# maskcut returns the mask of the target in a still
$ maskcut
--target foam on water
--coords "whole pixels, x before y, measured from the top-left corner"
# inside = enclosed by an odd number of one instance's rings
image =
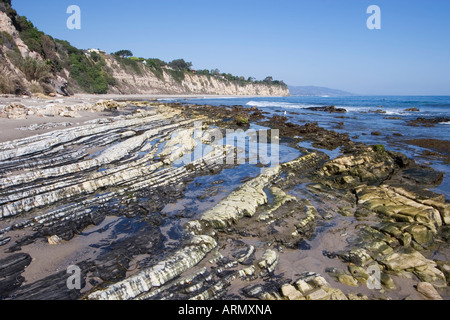
[[[290,109],[305,109],[311,107],[317,107],[317,105],[309,104],[303,104],[293,103],[274,101],[251,101],[245,104],[248,106],[263,108],[274,107]]]

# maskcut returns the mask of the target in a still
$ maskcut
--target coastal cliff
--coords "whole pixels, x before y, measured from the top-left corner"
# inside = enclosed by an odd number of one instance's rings
[[[289,88],[281,81],[273,81],[270,76],[263,81],[257,81],[253,78],[236,77],[228,74],[211,73],[205,70],[198,71],[191,69],[192,63],[187,67],[175,67],[158,59],[146,59],[107,53],[97,49],[83,50],[76,48],[66,41],[55,39],[38,30],[27,18],[19,15],[11,6],[10,0],[0,0],[0,94],[30,94],[35,93],[68,95],[79,93],[104,94],[108,93],[131,94],[196,94],[266,96],[289,96]]]
[[[173,76],[170,69],[162,69],[160,78],[149,69],[139,65],[140,70],[138,73],[125,69],[114,57],[106,56],[106,62],[112,71],[112,76],[116,80],[116,84],[110,88],[110,93],[147,94],[200,94],[223,95],[262,96],[289,96],[289,91],[287,87],[280,85],[271,85],[260,83],[246,83],[242,84],[210,75],[201,75],[191,72],[185,72],[182,79]]]

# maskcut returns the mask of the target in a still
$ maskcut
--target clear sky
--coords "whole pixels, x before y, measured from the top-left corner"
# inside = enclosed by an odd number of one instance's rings
[[[450,95],[450,0],[172,0],[12,0],[13,7],[22,15],[27,16],[39,29],[56,38],[62,39],[81,49],[99,48],[109,53],[128,48],[138,57],[157,58],[167,61],[179,58],[192,61],[195,69],[210,69],[217,68],[222,72],[262,79],[270,75],[291,85],[312,85],[329,87],[362,94],[411,95]],[[69,5],[78,5],[81,10],[81,30],[69,30],[65,24],[69,16],[66,12]],[[381,10],[381,30],[368,30],[366,23],[370,15],[366,12],[369,5],[378,5]]]

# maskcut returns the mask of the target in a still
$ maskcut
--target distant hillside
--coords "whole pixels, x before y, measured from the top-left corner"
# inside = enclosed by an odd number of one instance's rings
[[[349,96],[356,95],[351,93],[339,90],[327,88],[326,87],[308,86],[289,86],[289,90],[291,95],[294,96],[328,96],[332,97],[343,96]]]
[[[271,96],[289,96],[288,87],[281,81],[275,80],[270,76],[258,82],[253,78],[244,78],[215,70],[192,70],[192,63],[179,59],[169,62],[156,59],[134,57],[131,51],[124,49],[110,55],[98,49],[80,50],[66,41],[56,39],[40,31],[25,17],[18,14],[11,6],[11,0],[0,0],[0,93],[28,95],[34,93],[71,95],[75,93],[114,94],[193,94]]]

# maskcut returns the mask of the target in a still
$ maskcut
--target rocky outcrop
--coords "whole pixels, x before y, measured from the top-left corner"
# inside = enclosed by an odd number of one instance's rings
[[[24,253],[18,253],[5,258],[0,260],[0,299],[3,299],[16,289],[21,286],[25,279],[21,274],[23,273],[25,269],[31,262],[31,255]]]
[[[319,111],[331,113],[345,113],[348,111],[345,109],[341,108],[337,108],[334,106],[325,106],[323,107],[309,107],[305,109],[313,111]]]
[[[398,153],[387,152],[379,146],[374,146],[354,149],[351,155],[344,155],[326,163],[317,173],[319,177],[325,178],[321,183],[331,189],[351,191],[353,195],[345,193],[351,203],[354,194],[355,210],[346,210],[346,214],[350,215],[354,214],[359,220],[364,221],[375,214],[379,219],[375,225],[364,225],[359,228],[357,236],[350,241],[350,248],[336,253],[343,261],[350,263],[349,274],[339,270],[329,270],[331,275],[338,281],[351,286],[361,281],[367,281],[366,268],[372,266],[381,271],[380,285],[390,290],[395,290],[396,286],[392,276],[409,277],[414,276],[438,289],[446,288],[445,266],[425,257],[421,252],[431,249],[439,237],[439,232],[448,222],[449,205],[443,196],[430,191],[425,186],[437,186],[441,179],[440,174],[431,169],[420,166]],[[434,293],[428,292],[430,296],[437,297]],[[314,187],[323,190],[327,189]],[[419,179],[419,175],[424,177]]]
[[[251,121],[269,120],[255,110],[236,107],[220,108],[129,102],[118,104],[104,100],[94,108],[109,110],[113,116],[41,135],[0,144],[0,203],[2,228],[0,232],[0,287],[5,288],[5,299],[20,299],[165,300],[248,299],[275,300],[334,300],[403,298],[408,284],[412,298],[429,299],[445,298],[450,276],[450,264],[444,259],[449,237],[449,205],[444,196],[426,189],[436,186],[442,178],[438,172],[416,163],[401,154],[387,151],[381,145],[369,146],[352,142],[341,136],[326,145],[340,144],[342,154],[333,160],[318,150],[297,148],[299,156],[294,160],[274,166],[225,164],[223,160],[236,151],[234,146],[215,145],[212,138],[217,130],[243,127],[229,120],[231,111]],[[70,258],[80,269],[82,278],[81,289],[67,290],[67,272],[59,270],[33,281],[29,273],[39,265],[34,250],[56,253],[88,239],[93,240]],[[319,143],[336,135],[317,126],[291,126],[281,118],[285,134],[295,142],[307,137]],[[195,158],[196,150],[209,150]],[[202,121],[201,131],[195,121]],[[328,258],[336,260],[327,265]]]
[[[166,260],[160,261],[157,265],[142,271],[136,275],[102,290],[90,294],[88,298],[91,300],[128,300],[134,298],[143,293],[155,287],[160,287],[163,285],[199,263],[205,256],[209,252],[218,245],[213,238],[206,236],[196,236],[189,243]]]

